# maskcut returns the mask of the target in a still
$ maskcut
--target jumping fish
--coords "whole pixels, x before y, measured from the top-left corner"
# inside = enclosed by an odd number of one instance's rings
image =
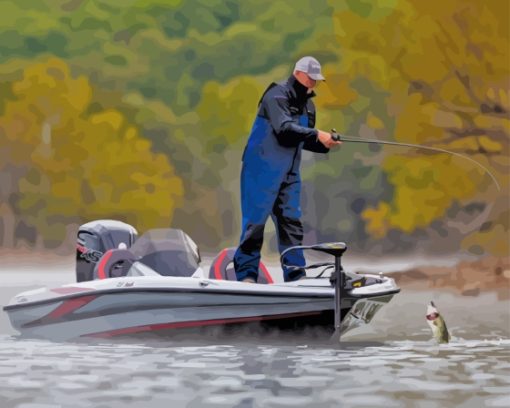
[[[426,318],[429,325],[432,331],[434,339],[440,344],[445,344],[449,342],[450,336],[445,322],[443,318],[437,309],[432,301],[427,307],[427,311]]]

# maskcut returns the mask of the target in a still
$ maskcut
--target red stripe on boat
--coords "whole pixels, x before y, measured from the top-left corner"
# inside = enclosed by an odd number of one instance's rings
[[[245,323],[257,321],[272,320],[306,316],[319,315],[321,311],[309,312],[284,314],[269,316],[256,316],[241,318],[219,319],[195,321],[177,322],[138,326],[96,333],[85,335],[85,337],[113,337],[119,335],[131,334],[144,332],[148,332],[165,329],[175,329],[182,328],[199,327],[215,325],[221,325],[237,323]]]
[[[223,278],[221,272],[220,267],[224,259],[227,255],[228,253],[228,249],[224,249],[219,255],[217,260],[214,265],[214,271],[215,279],[220,280],[224,279]],[[261,270],[265,277],[267,281],[267,283],[271,284],[274,283],[270,274],[265,265],[261,262],[259,264],[260,271]]]
[[[91,295],[87,296],[84,296],[67,300],[59,306],[46,316],[43,319],[49,318],[56,319],[61,317],[85,305],[97,297],[97,295]]]
[[[105,266],[110,257],[112,256],[113,252],[112,250],[108,250],[101,258],[98,265],[98,279],[105,279],[107,278],[105,270]]]
[[[265,265],[261,262],[259,263],[259,267],[262,271],[268,283],[270,284],[274,283],[270,274]]]
[[[224,249],[220,254],[214,266],[214,270],[215,278],[218,280],[222,280],[223,278],[221,274],[220,267],[223,260],[226,256],[228,251],[227,249]]]

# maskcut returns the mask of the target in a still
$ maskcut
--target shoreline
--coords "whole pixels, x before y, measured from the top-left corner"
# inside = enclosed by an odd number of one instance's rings
[[[497,291],[499,300],[510,299],[510,257],[485,256],[476,260],[460,260],[451,264],[426,266],[412,266],[400,259],[388,260],[387,267],[380,268],[381,272],[393,278],[402,289],[424,290],[429,289],[452,289],[463,296],[476,296],[485,291]],[[42,267],[44,268],[57,266],[66,269],[71,268],[74,273],[75,254],[58,255],[49,251],[35,251],[29,248],[10,249],[0,248],[0,272],[8,273],[15,269],[21,269]],[[377,273],[370,262],[365,263],[355,261],[354,271],[361,273]],[[213,257],[208,254],[204,254],[202,266],[206,268]],[[270,262],[267,266],[278,268]]]
[[[496,291],[498,295],[498,300],[506,300],[510,299],[510,257],[498,257],[488,256],[474,261],[462,261],[451,267],[421,267],[411,268],[405,271],[391,274],[391,276],[401,288],[412,289],[451,289],[463,296],[477,296],[483,292],[488,291]]]

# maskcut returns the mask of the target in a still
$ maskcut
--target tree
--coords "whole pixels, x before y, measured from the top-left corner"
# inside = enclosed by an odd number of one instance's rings
[[[15,100],[7,103],[1,122],[8,124],[1,128],[11,149],[11,156],[7,162],[19,166],[23,163],[23,173],[18,174],[17,191],[11,191],[11,195],[16,194],[15,207],[18,216],[30,225],[35,226],[43,237],[51,237],[48,243],[56,245],[64,238],[65,225],[97,218],[118,218],[132,223],[138,228],[143,229],[170,224],[174,210],[179,205],[183,192],[182,182],[176,175],[166,156],[151,152],[151,143],[140,135],[137,129],[118,111],[111,109],[87,115],[87,109],[92,97],[92,88],[84,76],[74,77],[63,61],[53,58],[46,61],[28,66],[25,70],[23,78],[12,85]]]
[[[467,162],[443,154],[426,155],[413,151],[386,157],[383,166],[394,189],[394,197],[364,211],[363,216],[367,222],[367,230],[375,236],[384,237],[392,228],[408,232],[427,227],[435,220],[443,218],[458,203],[464,208],[474,202],[483,203],[482,209],[494,203],[491,214],[478,243],[485,246],[483,241],[496,241],[495,237],[489,238],[491,229],[504,244],[509,221],[503,217],[508,206],[509,165],[505,157],[509,149],[508,90],[509,67],[508,34],[505,29],[508,25],[508,3],[502,2],[466,3],[454,0],[438,4],[402,0],[394,2],[362,3],[348,3],[352,6],[338,9],[335,16],[337,32],[341,37],[345,49],[342,62],[350,74],[364,77],[389,92],[388,107],[394,122],[394,136],[396,140],[442,147],[466,154],[493,170],[503,188],[502,193],[498,192],[487,176]],[[492,249],[498,253],[506,253],[503,245]],[[471,226],[475,229],[482,227],[483,216],[478,225]],[[470,245],[478,240],[469,237]]]

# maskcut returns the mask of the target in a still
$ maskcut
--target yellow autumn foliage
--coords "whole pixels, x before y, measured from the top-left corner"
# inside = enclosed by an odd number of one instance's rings
[[[362,214],[362,218],[367,222],[366,227],[367,231],[371,233],[375,238],[381,238],[385,236],[389,228],[389,217],[391,210],[389,204],[384,202],[380,202],[375,208],[367,208]]]
[[[356,100],[357,96],[357,92],[350,87],[348,79],[346,77],[335,72],[335,67],[331,66],[326,66],[324,70],[324,74],[327,79],[326,83],[320,85],[320,97],[316,101],[318,108],[333,109],[338,109],[347,106]]]
[[[99,113],[94,114],[90,116],[90,122],[95,125],[104,124],[108,126],[115,132],[119,131],[120,128],[124,121],[123,115],[119,112],[110,108],[109,110],[103,111]]]
[[[11,158],[32,168],[30,176],[22,177],[19,182],[19,190],[22,195],[19,206],[27,222],[39,228],[42,233],[52,227],[48,223],[56,219],[66,222],[73,220],[79,222],[97,218],[118,218],[126,220],[143,229],[170,224],[173,212],[179,204],[184,192],[182,182],[175,174],[173,168],[166,157],[151,152],[151,143],[140,135],[138,131],[120,111],[108,109],[86,116],[86,110],[91,100],[92,89],[86,78],[73,76],[68,67],[63,61],[53,58],[26,67],[24,77],[12,85],[16,100],[7,103],[0,122],[8,124],[1,129],[14,136],[9,147],[14,153]]]
[[[499,193],[489,176],[473,163],[461,158],[409,149],[407,153],[388,151],[382,165],[394,190],[392,199],[365,209],[362,215],[369,233],[379,238],[392,229],[411,232],[418,228],[426,228],[434,221],[445,217],[449,208],[457,203],[484,202],[489,205],[500,195],[508,195],[509,162],[503,158],[509,150],[510,135],[509,102],[510,55],[507,32],[509,7],[507,2],[463,2],[459,0],[447,0],[441,3],[398,0],[384,12],[376,7],[372,8],[368,17],[355,7],[337,7],[335,15],[335,30],[342,39],[342,63],[346,76],[352,83],[362,78],[388,92],[388,109],[394,123],[384,123],[384,127],[392,126],[394,140],[438,147],[466,155],[490,169],[504,189]],[[489,215],[495,220],[504,207],[498,204]],[[494,234],[507,243],[502,230],[494,228]],[[481,241],[488,240],[489,232],[478,235]],[[376,128],[369,114],[366,121],[370,127]],[[465,245],[472,245],[477,239],[472,237]],[[367,61],[374,64],[367,69]]]
[[[382,120],[380,119],[375,115],[371,112],[370,111],[367,117],[366,122],[369,127],[373,129],[382,129],[384,128],[384,124]]]
[[[496,141],[485,135],[483,135],[478,138],[478,144],[479,142],[481,148],[483,148],[486,152],[491,153],[496,153],[501,152],[503,148],[502,143],[500,143]]]

